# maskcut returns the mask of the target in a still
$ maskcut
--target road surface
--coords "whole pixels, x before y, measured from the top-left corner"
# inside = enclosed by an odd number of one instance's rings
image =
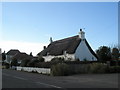
[[[2,88],[118,88],[118,74],[83,74],[68,76],[54,76],[56,77],[45,75],[35,73],[31,73],[20,71],[5,69],[3,69],[2,72]]]

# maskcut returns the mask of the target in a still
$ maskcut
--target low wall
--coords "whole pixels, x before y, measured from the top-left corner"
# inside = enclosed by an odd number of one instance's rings
[[[16,67],[16,70],[21,71],[34,72],[40,73],[43,74],[50,74],[50,68],[40,68],[28,67]]]

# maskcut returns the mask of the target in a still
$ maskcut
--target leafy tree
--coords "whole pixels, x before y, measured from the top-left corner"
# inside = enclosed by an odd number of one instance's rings
[[[24,61],[23,59],[20,65],[20,66],[25,67],[27,66],[27,63],[31,60],[27,59],[24,59]]]
[[[118,48],[113,48],[112,51],[112,59],[114,60],[118,60],[119,58],[119,52]]]
[[[27,63],[27,66],[31,67],[35,67],[35,64],[40,62],[40,61],[36,59],[37,60],[31,60],[31,61]]]
[[[11,66],[17,66],[18,64],[17,59],[16,58],[12,58]]]
[[[5,50],[2,54],[2,61],[6,60],[6,57]]]
[[[45,60],[43,57],[39,56],[38,59],[40,62],[44,62]]]
[[[111,49],[109,47],[105,46],[103,46],[99,47],[99,48],[96,52],[99,59],[99,61],[107,61],[111,60]]]
[[[4,65],[7,70],[10,66],[9,63],[4,62]]]

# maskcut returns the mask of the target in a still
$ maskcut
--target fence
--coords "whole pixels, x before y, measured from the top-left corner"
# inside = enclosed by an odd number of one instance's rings
[[[16,70],[21,71],[34,72],[40,73],[43,74],[50,74],[50,68],[39,68],[27,67],[16,67]]]

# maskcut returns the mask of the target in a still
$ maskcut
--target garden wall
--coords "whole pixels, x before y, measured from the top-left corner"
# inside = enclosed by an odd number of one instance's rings
[[[21,71],[34,72],[40,73],[43,74],[50,74],[50,68],[41,68],[29,67],[16,67],[16,70]]]

